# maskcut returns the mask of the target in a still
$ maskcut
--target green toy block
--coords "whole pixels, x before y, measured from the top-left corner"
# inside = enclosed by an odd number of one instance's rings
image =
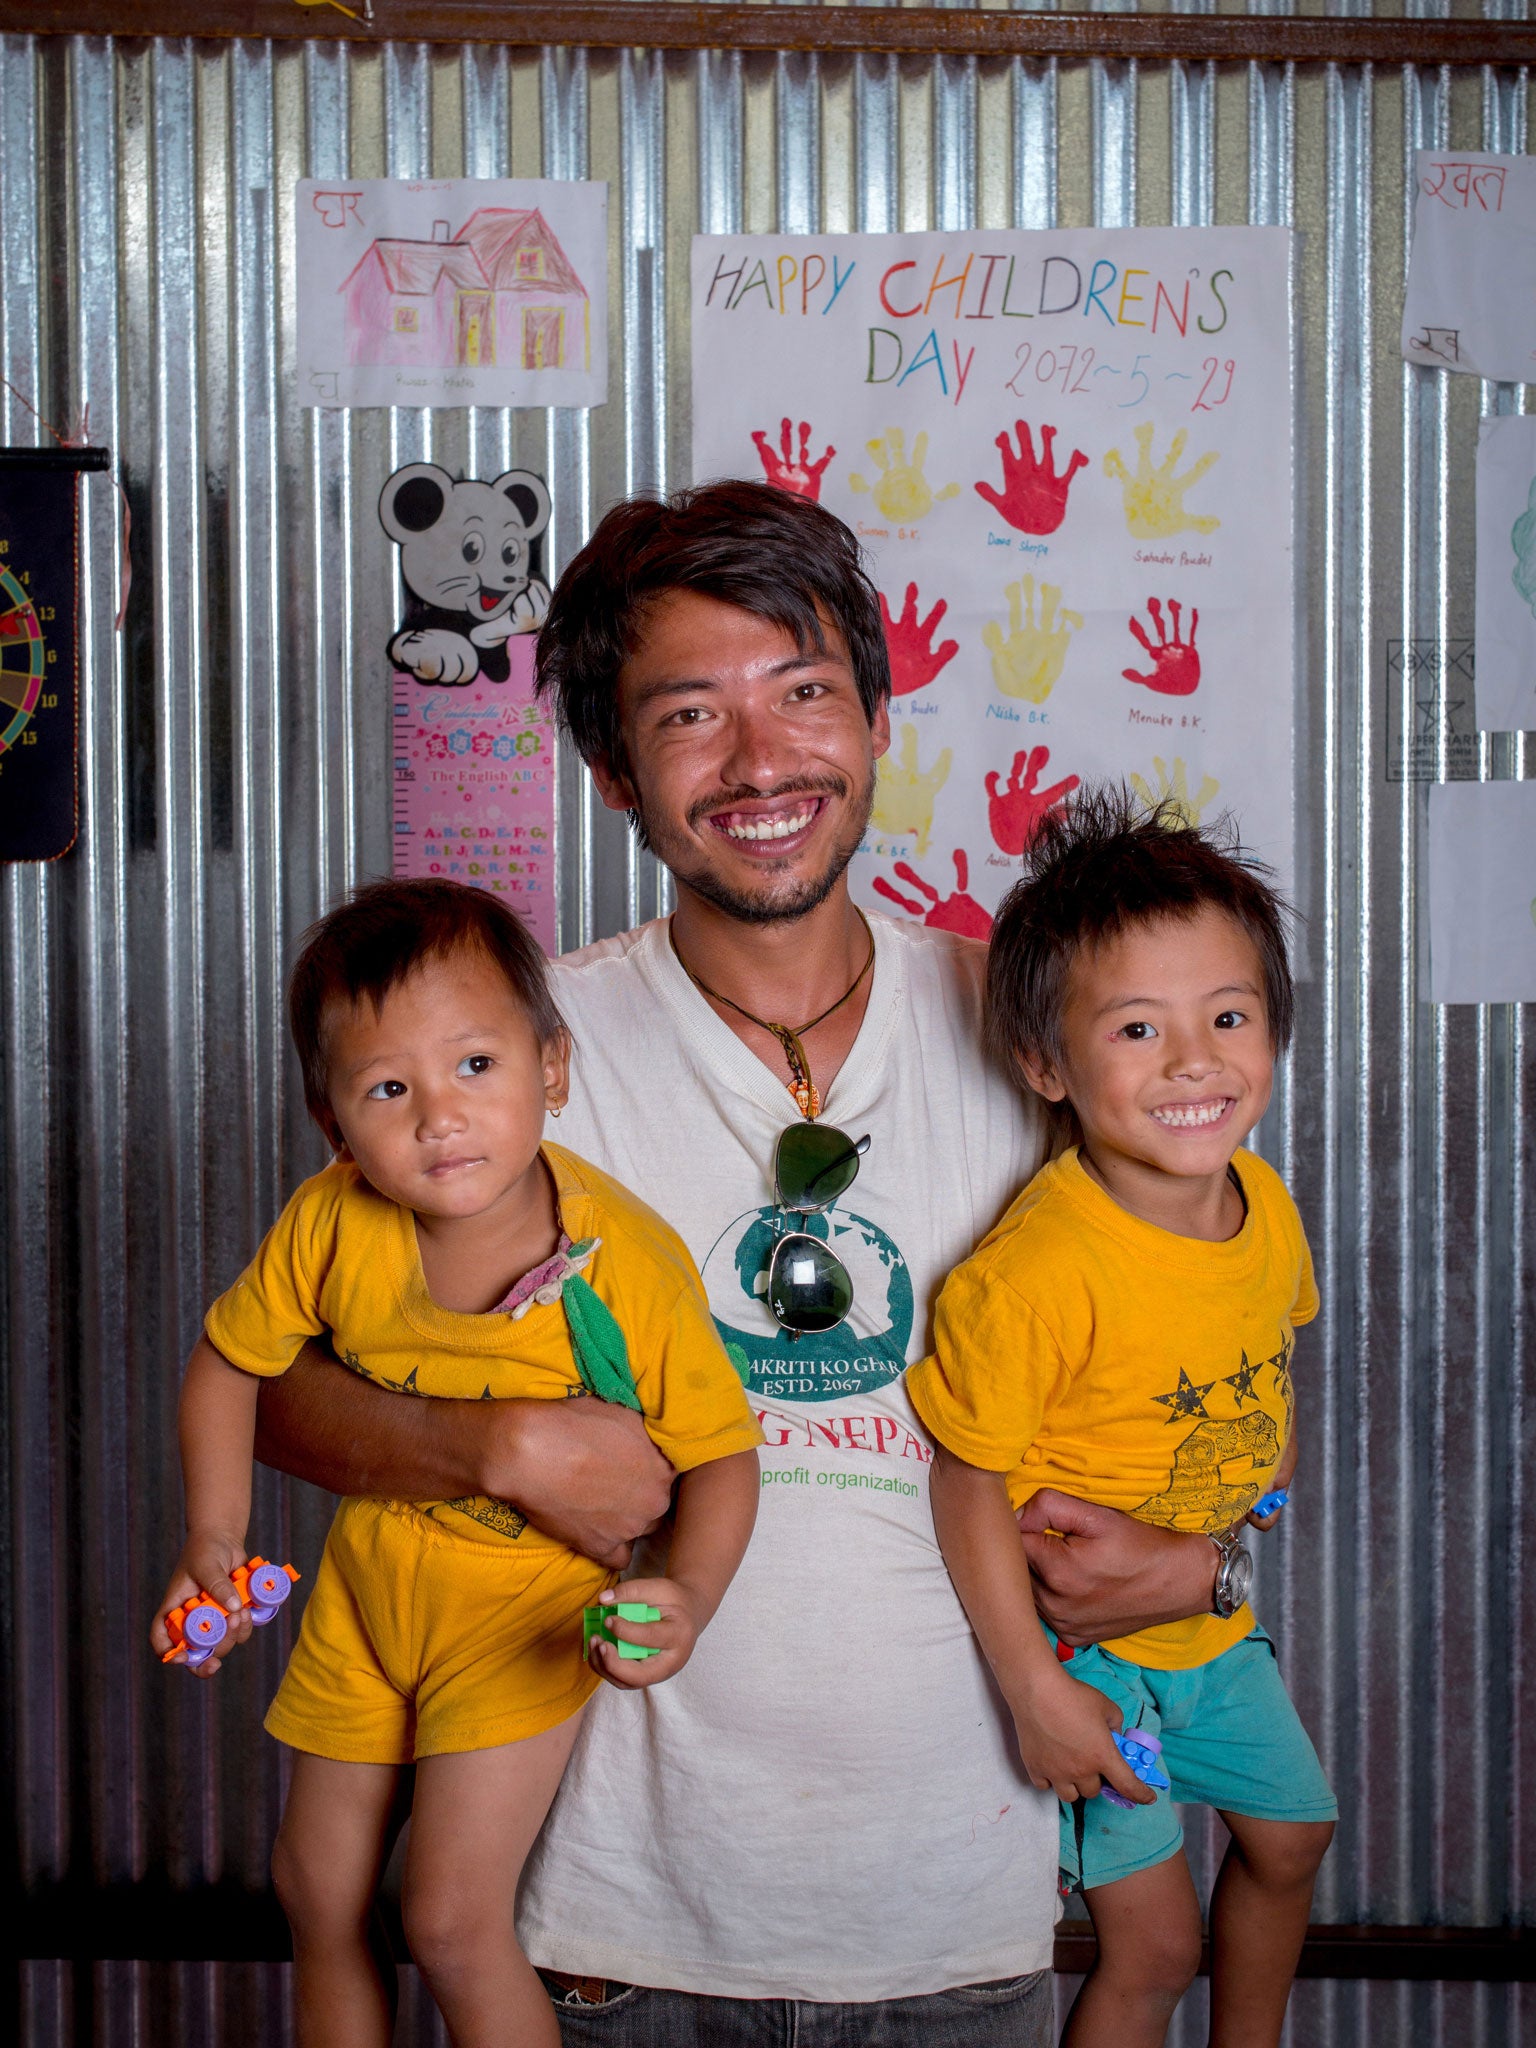
[[[631,1622],[654,1622],[661,1619],[660,1609],[644,1603],[621,1601],[615,1604],[586,1606],[583,1616],[583,1657],[587,1656],[592,1638],[600,1637],[615,1647],[622,1659],[639,1660],[658,1654],[658,1646],[639,1645],[614,1637],[609,1625],[615,1617]]]

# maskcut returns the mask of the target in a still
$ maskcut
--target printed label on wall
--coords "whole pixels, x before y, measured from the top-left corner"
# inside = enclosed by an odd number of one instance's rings
[[[1292,411],[1288,232],[1277,228],[695,238],[693,264],[694,475],[760,478],[832,508],[862,540],[879,590],[894,681],[892,747],[880,766],[872,822],[852,872],[857,896],[945,928],[985,936],[1036,818],[1086,779],[1123,778],[1149,802],[1169,798],[1194,822],[1228,810],[1288,887],[1293,862]]]
[[[433,689],[400,669],[394,673],[394,873],[400,877],[439,876],[494,891],[505,898],[549,955],[555,951],[554,786],[551,727],[533,694],[533,637],[523,635],[507,642],[511,668],[508,680]]]

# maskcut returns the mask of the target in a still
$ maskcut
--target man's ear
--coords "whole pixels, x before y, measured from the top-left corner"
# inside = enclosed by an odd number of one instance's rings
[[[588,766],[603,804],[608,808],[632,813],[638,809],[635,793],[627,769],[616,765],[606,756],[594,756]]]
[[[1066,1085],[1054,1066],[1033,1053],[1016,1054],[1016,1064],[1030,1088],[1047,1100],[1056,1103],[1066,1100],[1067,1090]]]
[[[870,721],[873,757],[878,760],[889,750],[891,738],[889,699],[882,699]]]

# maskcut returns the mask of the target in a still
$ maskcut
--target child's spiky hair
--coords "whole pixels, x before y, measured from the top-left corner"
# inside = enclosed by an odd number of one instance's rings
[[[1003,900],[990,938],[984,1024],[989,1048],[1012,1072],[1024,1056],[1057,1070],[1063,1062],[1062,1020],[1073,959],[1137,925],[1190,918],[1207,906],[1226,911],[1245,930],[1259,952],[1268,1033],[1277,1055],[1288,1046],[1293,1028],[1294,996],[1284,929],[1291,912],[1272,886],[1272,870],[1241,846],[1230,818],[1193,827],[1175,802],[1150,807],[1121,785],[1085,786],[1041,820],[1024,853],[1024,874]]]

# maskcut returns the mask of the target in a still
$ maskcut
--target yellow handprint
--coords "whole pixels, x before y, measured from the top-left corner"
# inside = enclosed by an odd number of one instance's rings
[[[881,831],[892,834],[916,833],[915,851],[920,857],[928,851],[936,795],[949,776],[952,757],[951,748],[943,748],[928,771],[922,772],[918,759],[916,726],[909,722],[903,726],[900,746],[901,762],[898,767],[889,753],[877,762],[877,786],[872,811],[874,821]]]
[[[1038,626],[1035,611],[1035,580],[1027,573],[1017,582],[1005,587],[1009,605],[1009,631],[1005,641],[1000,623],[990,620],[983,629],[983,640],[990,653],[994,682],[1003,694],[1042,704],[1060,677],[1070,642],[1071,631],[1083,627],[1083,616],[1067,608],[1057,611],[1061,589],[1041,582]]]
[[[1182,757],[1174,757],[1171,776],[1167,765],[1161,757],[1154,757],[1153,764],[1159,786],[1155,793],[1144,778],[1135,774],[1130,775],[1130,782],[1137,796],[1150,812],[1166,805],[1187,828],[1197,826],[1201,821],[1204,810],[1220,789],[1220,783],[1209,775],[1203,776],[1197,793],[1192,799],[1188,792],[1186,763]]]
[[[1166,538],[1188,529],[1207,534],[1220,526],[1219,517],[1186,512],[1182,498],[1219,458],[1216,452],[1206,452],[1181,478],[1173,475],[1187,443],[1187,431],[1180,429],[1174,436],[1166,460],[1154,470],[1149,454],[1155,426],[1145,421],[1134,430],[1139,453],[1134,475],[1128,473],[1118,449],[1109,451],[1104,458],[1104,472],[1122,483],[1126,523],[1131,536],[1148,539]]]
[[[858,493],[872,492],[877,507],[887,518],[900,522],[913,522],[926,516],[937,502],[957,496],[960,486],[953,482],[933,492],[923,473],[928,440],[926,431],[918,434],[908,463],[903,432],[900,428],[890,428],[883,437],[865,444],[878,473],[873,486],[858,473],[849,478],[851,489]]]

